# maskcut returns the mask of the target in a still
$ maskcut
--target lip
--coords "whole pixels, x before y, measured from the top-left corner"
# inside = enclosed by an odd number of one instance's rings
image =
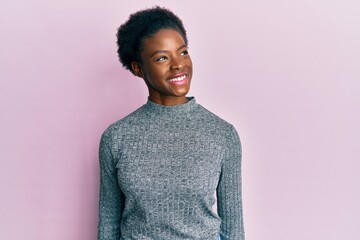
[[[188,75],[187,74],[186,72],[181,72],[183,73],[179,73],[172,76],[167,79],[169,80],[173,78],[180,77],[184,75]]]
[[[175,75],[174,75],[169,78],[168,80],[170,80],[170,79],[184,76],[186,77],[182,80],[180,81],[169,81],[170,84],[178,85],[182,85],[186,83],[188,79],[188,74],[186,73],[180,73]]]

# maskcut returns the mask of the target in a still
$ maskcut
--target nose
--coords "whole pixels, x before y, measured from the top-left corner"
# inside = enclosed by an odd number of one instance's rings
[[[178,58],[173,58],[171,64],[170,68],[172,69],[170,70],[180,70],[184,67],[184,63],[182,58],[180,57],[176,57]]]

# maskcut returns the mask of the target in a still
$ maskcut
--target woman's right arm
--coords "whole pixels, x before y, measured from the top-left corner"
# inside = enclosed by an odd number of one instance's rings
[[[100,185],[99,208],[98,236],[98,240],[119,240],[121,236],[120,225],[124,202],[124,196],[119,186],[117,177],[116,164],[113,154],[111,150],[111,142],[112,140],[109,131],[105,131],[101,138],[99,151],[100,171]]]

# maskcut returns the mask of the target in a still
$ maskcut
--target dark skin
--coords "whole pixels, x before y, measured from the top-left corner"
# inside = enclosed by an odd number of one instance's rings
[[[149,91],[149,99],[158,104],[169,106],[187,103],[186,94],[189,92],[192,75],[192,62],[189,54],[188,53],[188,48],[181,34],[175,30],[171,29],[160,29],[157,33],[143,40],[143,49],[140,55],[140,62],[133,62],[131,66],[136,76],[144,79]]]

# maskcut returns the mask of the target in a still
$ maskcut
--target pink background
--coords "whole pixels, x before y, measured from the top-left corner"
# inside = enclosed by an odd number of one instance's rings
[[[188,31],[191,53],[195,69],[190,95],[197,97],[197,101],[236,126],[241,137],[243,146],[243,199],[246,236],[248,240],[321,240],[360,240],[360,126],[360,3],[354,0],[303,0],[185,1],[44,1],[9,1],[2,1],[0,13],[1,42],[0,47],[0,190],[0,239],[13,240],[96,240],[96,233],[99,178],[97,152],[100,135],[109,124],[128,114],[146,101],[147,91],[141,79],[137,79],[123,69],[117,59],[115,40],[116,29],[134,11],[157,4],[169,7],[182,18]]]

